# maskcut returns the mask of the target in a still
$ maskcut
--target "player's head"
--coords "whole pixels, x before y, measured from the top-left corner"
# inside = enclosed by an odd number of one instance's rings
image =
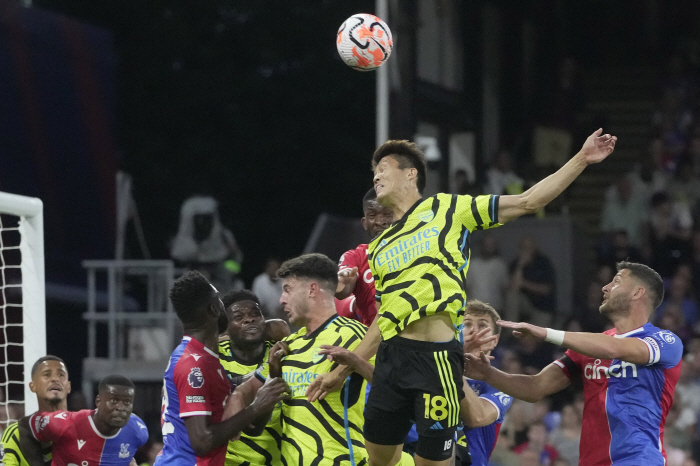
[[[283,291],[280,301],[288,315],[290,321],[294,326],[305,327],[312,315],[314,304],[320,301],[332,302],[338,283],[337,275],[338,271],[336,263],[323,254],[314,253],[303,255],[285,262],[281,266],[278,273],[283,282]]]
[[[372,159],[372,166],[374,173],[374,186],[378,201],[383,205],[392,205],[399,199],[416,191],[422,194],[426,184],[427,163],[424,154],[414,143],[404,140],[390,140],[381,145],[375,152]]]
[[[170,299],[174,309],[184,327],[189,329],[198,328],[205,328],[209,325],[216,326],[224,308],[218,292],[199,271],[190,271],[176,280],[170,292]]]
[[[465,306],[465,314],[463,320],[465,334],[469,334],[478,332],[485,328],[492,330],[485,336],[496,335],[500,337],[501,327],[496,323],[501,317],[494,308],[488,304],[478,300],[469,300]],[[488,354],[498,344],[498,337],[495,341],[482,346],[481,350]]]
[[[363,199],[363,211],[364,215],[362,219],[362,226],[369,235],[372,240],[383,232],[393,222],[393,212],[391,208],[382,206],[378,201],[374,188],[371,188],[365,195]]]
[[[132,413],[135,390],[135,387],[132,381],[125,377],[120,375],[111,375],[104,378],[99,382],[98,389],[98,394],[95,401],[96,407],[96,416],[103,424],[113,428],[120,428],[125,426],[129,420]]]
[[[69,380],[68,372],[64,362],[61,358],[51,355],[47,355],[38,359],[32,367],[31,374],[30,390],[36,394],[38,400],[47,402],[52,405],[56,405],[66,400],[67,396],[71,391],[71,384]]]
[[[643,264],[624,261],[617,264],[617,273],[613,278],[611,282],[603,287],[603,301],[599,309],[600,313],[607,317],[614,322],[616,318],[628,316],[633,306],[640,306],[647,311],[647,318],[662,302],[664,293],[663,280],[657,272]]]
[[[265,320],[260,307],[260,301],[257,295],[249,290],[241,290],[227,293],[222,299],[228,319],[228,323],[227,332],[233,344],[240,347],[248,347],[258,345],[264,341],[265,335]]]

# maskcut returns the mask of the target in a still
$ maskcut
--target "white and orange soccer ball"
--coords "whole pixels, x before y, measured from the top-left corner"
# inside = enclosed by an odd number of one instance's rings
[[[337,49],[340,56],[347,65],[356,70],[365,71],[373,70],[380,66],[388,60],[393,48],[393,42],[391,32],[386,23],[374,15],[368,14],[355,14],[342,23],[337,34]]]

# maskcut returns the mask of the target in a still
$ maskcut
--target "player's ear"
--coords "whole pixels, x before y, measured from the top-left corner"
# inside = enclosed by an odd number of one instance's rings
[[[66,394],[70,394],[71,392],[71,383],[72,382],[68,381],[66,383]]]
[[[361,220],[361,224],[364,230],[367,230],[366,222],[366,218],[363,216]]]
[[[309,297],[315,297],[318,293],[320,288],[318,283],[316,282],[310,282],[309,287]]]
[[[634,300],[640,299],[646,295],[646,291],[644,287],[638,286],[635,290],[632,296],[632,299],[636,299]]]
[[[35,385],[32,380],[28,383],[29,389],[30,387],[31,392],[36,393]]]
[[[99,394],[98,394],[95,399],[95,404],[96,408],[98,406],[100,402],[100,398]]]

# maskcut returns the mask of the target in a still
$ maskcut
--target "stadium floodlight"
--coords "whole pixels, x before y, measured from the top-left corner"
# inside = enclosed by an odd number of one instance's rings
[[[43,205],[41,199],[0,192],[0,320],[0,393],[3,397],[1,406],[5,409],[9,420],[15,419],[20,413],[18,405],[24,404],[24,412],[28,414],[38,409],[36,398],[27,385],[31,378],[31,367],[36,360],[46,354],[45,284],[44,275]],[[25,394],[23,400],[19,399],[21,393]]]

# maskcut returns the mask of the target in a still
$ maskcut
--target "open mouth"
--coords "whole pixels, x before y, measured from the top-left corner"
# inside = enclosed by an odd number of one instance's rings
[[[62,387],[55,385],[51,385],[48,390],[49,392],[62,393],[63,391]]]
[[[251,326],[247,328],[246,327],[245,333],[256,333],[260,331],[259,327],[255,326]]]

